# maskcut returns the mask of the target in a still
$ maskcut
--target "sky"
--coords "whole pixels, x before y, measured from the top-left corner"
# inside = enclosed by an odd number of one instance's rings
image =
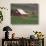
[[[20,8],[26,11],[34,11],[34,10],[38,11],[38,4],[11,4],[11,9],[15,9],[14,10],[18,8]]]

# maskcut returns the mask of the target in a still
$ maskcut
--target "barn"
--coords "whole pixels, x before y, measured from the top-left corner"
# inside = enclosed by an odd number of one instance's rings
[[[27,13],[22,9],[16,9],[15,11],[15,15],[19,16],[22,15],[20,16],[26,15],[27,17],[28,13]]]

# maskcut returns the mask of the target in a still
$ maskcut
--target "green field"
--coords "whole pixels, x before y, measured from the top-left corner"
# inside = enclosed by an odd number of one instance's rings
[[[38,24],[38,16],[33,16],[27,17],[23,18],[25,17],[15,16],[11,16],[11,24]]]

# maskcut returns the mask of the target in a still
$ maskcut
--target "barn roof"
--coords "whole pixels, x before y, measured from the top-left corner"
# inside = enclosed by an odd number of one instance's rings
[[[27,13],[22,9],[17,9],[20,13],[21,14],[29,14]]]

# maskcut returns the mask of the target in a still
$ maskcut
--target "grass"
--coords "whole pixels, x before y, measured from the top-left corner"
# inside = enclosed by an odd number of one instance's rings
[[[26,17],[26,19],[22,18],[24,17],[16,16],[11,16],[11,24],[38,24],[38,16],[34,16]]]

